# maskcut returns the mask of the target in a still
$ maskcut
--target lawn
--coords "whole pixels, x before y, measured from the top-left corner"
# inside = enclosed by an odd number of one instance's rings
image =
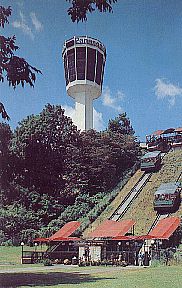
[[[13,264],[11,265],[20,264],[21,262],[21,246],[19,247],[10,247],[12,246],[8,247],[0,246],[0,265],[8,265]]]
[[[98,288],[100,287],[105,288],[109,287],[118,288],[177,288],[181,288],[182,279],[181,266],[170,266],[166,267],[163,266],[159,267],[151,268],[131,269],[117,269],[119,268],[109,270],[108,268],[104,267],[99,268],[93,267],[83,267],[85,268],[78,267],[69,269],[63,268],[57,268],[54,270],[43,272],[37,270],[36,272],[0,274],[0,287],[4,288],[9,287],[13,288],[18,287],[24,288],[27,287],[33,287],[37,288],[46,287],[51,287],[55,288],[60,287],[68,288],[72,287],[91,288]]]
[[[18,287],[24,288],[31,287],[39,288],[44,287],[51,287],[55,288],[59,287],[68,288],[75,288],[79,287],[84,288],[127,288],[182,288],[182,266],[163,266],[143,268],[137,268],[106,267],[89,267],[68,266],[60,265],[55,265],[49,269],[49,267],[45,267],[41,264],[20,265],[21,251],[21,247],[4,247],[0,246],[0,287],[5,288],[9,287],[13,288]],[[28,251],[31,247],[24,247]]]
[[[21,256],[22,248],[21,246],[15,247],[7,246],[9,247],[1,246],[0,247],[0,270],[5,269],[11,267],[27,267],[27,265],[22,265],[21,262]],[[23,247],[24,251],[30,251],[35,250],[35,247],[25,246]],[[41,249],[36,248],[39,250]],[[44,248],[45,247],[41,248],[44,249]]]

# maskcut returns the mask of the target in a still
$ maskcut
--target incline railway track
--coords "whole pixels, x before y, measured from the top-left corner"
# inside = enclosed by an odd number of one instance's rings
[[[112,220],[117,221],[121,218],[123,217],[123,216],[126,212],[133,202],[137,197],[140,193],[151,177],[152,175],[152,173],[144,173],[140,178],[138,181],[134,186],[129,192],[118,207],[110,217],[109,220]]]
[[[159,221],[168,217],[172,214],[171,213],[163,214],[161,214],[157,213],[156,217],[149,230],[148,233],[150,233],[155,226],[156,226]]]
[[[166,214],[161,214],[157,213],[156,217],[149,230],[147,234],[149,234],[152,230],[157,224],[159,221],[168,217],[171,215],[170,213]],[[146,251],[146,247],[148,248],[148,253],[149,251],[149,246],[151,246],[151,239],[148,239],[147,242],[147,246],[146,246],[146,242],[145,240],[142,246],[141,245],[140,251],[144,253]]]
[[[182,172],[181,172],[176,181],[176,182],[180,182],[179,181],[182,176]]]
[[[132,204],[134,201],[138,196],[145,186],[149,181],[153,173],[145,173],[145,171],[138,181],[129,192],[118,207],[109,218],[109,220],[119,221],[124,215],[128,209]],[[162,160],[168,152],[166,153],[162,153],[161,158]]]

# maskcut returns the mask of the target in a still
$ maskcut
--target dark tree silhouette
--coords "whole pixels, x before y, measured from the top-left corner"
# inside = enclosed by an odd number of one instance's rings
[[[9,86],[11,86],[15,89],[17,85],[21,84],[23,88],[25,83],[26,83],[33,87],[36,79],[35,72],[37,73],[41,73],[41,71],[36,68],[32,66],[23,58],[14,55],[14,53],[19,47],[15,45],[16,38],[15,35],[11,37],[5,37],[1,35],[0,36],[0,81],[4,83],[4,80],[8,80]],[[0,27],[4,27],[6,23],[9,24],[8,18],[11,14],[11,7],[6,8],[2,6],[0,6]],[[0,102],[0,112],[2,116],[3,119],[7,119],[8,120],[10,119],[5,109],[4,105]]]
[[[87,21],[87,13],[91,13],[97,9],[100,12],[112,12],[112,4],[117,2],[117,0],[65,0],[71,3],[72,5],[68,10],[68,14],[71,18],[72,22]]]
[[[108,127],[108,131],[117,133],[116,132],[120,133],[124,135],[134,135],[135,131],[134,131],[129,119],[127,116],[126,112],[121,114],[120,114],[114,119],[109,120]]]

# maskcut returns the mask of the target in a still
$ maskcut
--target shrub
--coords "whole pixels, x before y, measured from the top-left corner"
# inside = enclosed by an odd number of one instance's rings
[[[43,260],[44,267],[45,266],[52,266],[53,265],[50,259],[47,259]]]

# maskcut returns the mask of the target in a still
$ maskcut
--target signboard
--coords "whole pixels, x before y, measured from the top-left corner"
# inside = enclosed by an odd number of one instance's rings
[[[84,44],[82,45],[88,44],[88,45],[97,47],[105,53],[106,50],[103,44],[99,41],[95,39],[84,37],[75,37],[75,44],[80,44],[78,45],[82,44],[80,45]]]
[[[172,200],[168,201],[170,200],[166,201],[168,200],[161,200],[159,201],[155,201],[154,204],[156,206],[161,206],[165,205],[170,206],[168,205],[173,205],[173,201]]]

